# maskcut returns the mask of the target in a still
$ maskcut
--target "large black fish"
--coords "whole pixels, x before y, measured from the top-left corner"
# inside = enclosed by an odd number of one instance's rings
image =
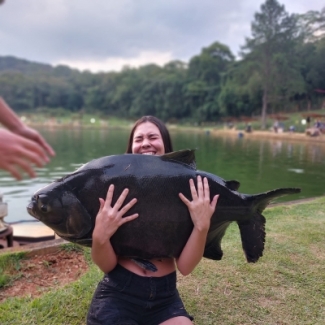
[[[86,246],[91,246],[93,230],[96,216],[99,209],[99,197],[105,198],[110,183],[115,185],[113,205],[124,188],[129,188],[129,193],[125,203],[129,202],[133,197],[139,200],[127,214],[140,213],[138,218],[121,226],[110,240],[117,255],[133,258],[147,259],[179,256],[193,228],[193,224],[186,206],[177,195],[181,192],[191,200],[189,178],[196,180],[197,174],[207,178],[209,183],[211,198],[216,194],[220,194],[215,213],[212,217],[205,248],[204,257],[218,260],[222,259],[221,241],[230,222],[236,221],[240,230],[243,248],[248,262],[256,262],[263,254],[265,238],[265,219],[261,213],[272,200],[283,195],[298,193],[301,189],[293,188],[283,188],[256,195],[248,195],[237,192],[240,183],[236,181],[226,181],[215,175],[202,171],[196,170],[194,150],[184,150],[159,156],[128,154],[103,157],[87,163],[75,172],[52,183],[36,192],[27,208],[30,214],[50,227],[62,238]]]

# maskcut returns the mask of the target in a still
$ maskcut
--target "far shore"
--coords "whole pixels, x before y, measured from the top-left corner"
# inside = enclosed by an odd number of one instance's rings
[[[300,141],[298,142],[305,141],[315,143],[321,143],[325,144],[325,134],[313,137],[309,136],[304,133],[292,132],[280,132],[278,133],[270,131],[264,130],[266,131],[253,131],[249,133],[239,130],[235,130],[220,129],[216,130],[211,130],[212,134],[238,137],[242,136],[244,138],[262,139],[283,140]]]
[[[291,132],[287,131],[283,132],[274,132],[270,130],[253,130],[249,132],[235,128],[231,129],[225,127],[223,128],[219,128],[212,126],[183,126],[175,124],[166,124],[170,130],[176,129],[186,131],[186,130],[202,132],[216,136],[223,136],[250,139],[269,139],[276,140],[305,141],[313,143],[318,143],[325,144],[325,133],[318,136],[310,136],[305,133],[297,132]],[[37,128],[44,128],[42,127],[51,128],[77,128],[75,129],[84,128],[131,128],[134,123],[118,125],[116,124],[110,125],[109,121],[100,121],[99,125],[84,124],[82,125],[75,121],[68,123],[57,123],[52,120],[41,123],[34,123],[29,121],[27,125]]]

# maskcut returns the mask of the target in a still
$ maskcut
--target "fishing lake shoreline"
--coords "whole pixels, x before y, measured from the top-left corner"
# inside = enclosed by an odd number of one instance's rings
[[[302,199],[306,197],[316,197],[325,194],[321,182],[313,180],[321,179],[323,174],[325,151],[325,134],[315,137],[310,137],[303,133],[282,132],[276,133],[269,129],[265,131],[255,130],[247,132],[237,125],[237,129],[230,129],[225,125],[206,125],[202,126],[175,124],[168,123],[167,126],[171,134],[175,150],[190,149],[195,149],[195,153],[198,169],[206,170],[225,179],[235,179],[241,181],[241,192],[251,194],[266,191],[272,188],[283,187],[301,187],[305,189],[301,195],[297,195],[295,199]],[[4,201],[9,204],[10,214],[7,219],[10,223],[30,218],[26,213],[26,206],[32,194],[38,189],[67,173],[71,173],[83,164],[93,159],[108,155],[123,154],[126,140],[133,125],[133,121],[119,120],[104,120],[96,119],[96,123],[78,123],[74,121],[62,120],[49,118],[42,121],[27,121],[28,125],[38,130],[53,147],[57,154],[48,165],[38,171],[38,177],[34,179],[26,178],[20,182],[16,182],[4,172],[0,173],[2,182],[0,190],[4,195]],[[313,168],[307,167],[312,164]]]
[[[223,128],[211,126],[186,126],[175,124],[171,124],[167,123],[166,125],[170,131],[175,130],[185,132],[189,131],[203,133],[214,136],[233,137],[249,139],[258,139],[283,140],[316,143],[325,144],[325,134],[321,134],[317,136],[310,136],[305,133],[299,132],[292,132],[286,131],[280,132],[276,132],[269,130],[253,130],[250,132],[240,129],[223,127]],[[119,125],[117,124],[112,125],[107,121],[101,121],[99,125],[81,124],[75,121],[70,123],[58,123],[52,120],[49,120],[41,123],[37,122],[27,122],[26,124],[41,131],[44,128],[56,129],[57,128],[68,128],[79,129],[88,128],[105,129],[107,128],[112,129],[116,128],[131,129],[133,125],[133,123]]]

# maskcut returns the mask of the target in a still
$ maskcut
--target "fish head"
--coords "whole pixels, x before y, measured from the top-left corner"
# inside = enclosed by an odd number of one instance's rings
[[[54,230],[56,234],[68,240],[71,240],[81,238],[92,230],[92,221],[91,216],[74,194],[63,186],[59,186],[55,183],[53,183],[37,191],[33,196],[27,208],[28,213],[35,218],[42,222],[49,227]]]

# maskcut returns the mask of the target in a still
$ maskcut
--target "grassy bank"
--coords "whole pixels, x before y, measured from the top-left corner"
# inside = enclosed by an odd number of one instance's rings
[[[34,125],[43,125],[62,126],[60,127],[75,125],[75,126],[92,127],[123,126],[127,126],[132,125],[135,119],[124,119],[113,116],[108,116],[100,112],[95,112],[91,113],[87,112],[83,113],[78,112],[74,113],[63,109],[44,109],[31,113],[30,112],[20,113],[20,115],[24,121]],[[290,126],[294,126],[296,131],[297,132],[304,133],[306,126],[301,123],[305,116],[309,114],[320,114],[325,116],[325,108],[320,110],[298,112],[279,114],[287,118],[279,121],[286,132]],[[225,119],[217,119],[209,122],[199,123],[195,120],[175,120],[167,122],[170,125],[181,127],[203,128],[212,127],[218,129],[222,129],[227,123]],[[261,125],[260,118],[257,117],[249,122],[254,130],[261,130]],[[235,126],[237,130],[245,130],[246,126],[248,122],[242,121],[239,120],[232,122]],[[266,131],[273,127],[274,119],[270,117],[267,120]],[[315,119],[312,118],[311,125],[313,124]]]
[[[170,130],[181,130],[187,132],[203,132],[219,136],[243,136],[246,138],[253,138],[258,139],[263,138],[287,140],[316,142],[325,143],[325,134],[315,137],[306,136],[305,131],[308,126],[301,123],[302,119],[306,116],[307,112],[296,112],[284,115],[288,118],[280,122],[284,132],[274,133],[272,127],[275,119],[267,118],[267,128],[261,131],[260,119],[250,122],[253,132],[247,134],[245,131],[248,122],[235,122],[232,129],[225,121],[219,120],[213,121],[206,123],[198,123],[194,121],[188,121],[176,120],[167,122],[167,125]],[[63,110],[48,110],[35,113],[21,113],[20,115],[26,124],[41,130],[45,128],[49,129],[54,128],[126,128],[130,129],[135,121],[131,119],[124,119],[113,116],[108,116],[94,112],[93,114],[87,113],[73,113]],[[314,111],[308,112],[309,114],[316,113],[325,115],[325,109]],[[295,132],[288,132],[290,126],[295,126]],[[311,125],[315,122],[312,120]]]
[[[325,227],[325,214],[324,210],[325,198],[319,198],[308,202],[289,205],[281,205],[267,209],[264,214],[267,220],[267,237],[264,255],[257,264],[247,264],[243,255],[237,225],[232,225],[228,230],[222,243],[224,258],[220,261],[203,260],[190,276],[178,278],[178,288],[188,310],[195,318],[195,325],[221,324],[226,325],[276,324],[297,325],[325,325],[325,307],[324,303],[325,291],[325,243],[324,239]],[[103,275],[90,261],[91,266],[88,272],[76,282],[62,288],[56,288],[38,298],[11,298],[0,304],[0,325],[19,324],[78,325],[85,324],[85,318],[89,304],[97,283]],[[90,253],[87,248],[85,254]],[[7,263],[0,263],[3,267]]]

